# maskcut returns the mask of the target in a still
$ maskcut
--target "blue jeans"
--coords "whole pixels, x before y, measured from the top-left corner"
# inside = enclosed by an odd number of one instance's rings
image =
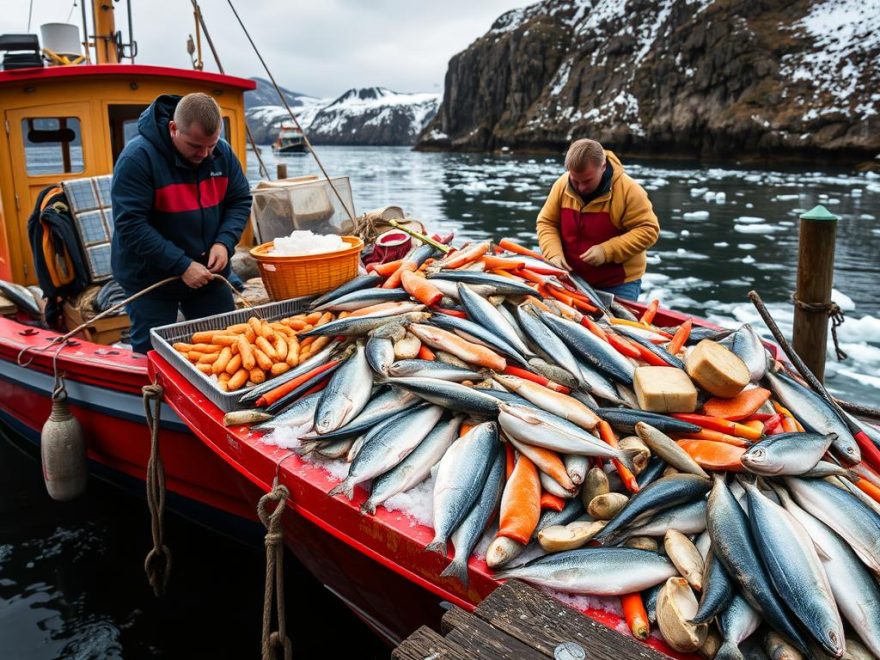
[[[641,279],[638,279],[631,282],[604,288],[597,288],[598,290],[613,294],[617,297],[629,300],[636,301],[641,291]]]
[[[130,342],[135,352],[146,354],[151,348],[150,330],[155,327],[171,324],[177,321],[179,308],[187,320],[206,317],[234,310],[235,306],[231,292],[225,283],[218,279],[198,289],[192,289],[180,281],[170,283],[145,296],[133,301],[126,306],[126,310],[131,320]]]

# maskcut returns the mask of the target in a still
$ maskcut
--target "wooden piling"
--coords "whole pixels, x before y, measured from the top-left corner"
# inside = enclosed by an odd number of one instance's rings
[[[824,381],[826,349],[833,277],[835,243],[838,217],[830,213],[823,206],[819,205],[800,217],[799,254],[795,300],[793,336],[792,341],[794,349],[819,381]]]
[[[287,163],[277,163],[277,180],[281,180],[289,178],[288,177]]]

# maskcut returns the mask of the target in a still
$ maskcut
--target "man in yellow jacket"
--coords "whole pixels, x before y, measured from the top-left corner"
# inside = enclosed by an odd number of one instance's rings
[[[646,269],[646,250],[658,240],[659,224],[645,190],[625,173],[618,157],[593,140],[581,139],[571,144],[565,159],[566,172],[555,182],[537,219],[538,240],[542,253],[551,263],[580,275],[593,287],[635,301],[641,290],[641,279]]]

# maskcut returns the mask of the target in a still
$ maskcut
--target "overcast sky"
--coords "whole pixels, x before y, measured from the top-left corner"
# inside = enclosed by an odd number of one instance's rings
[[[321,97],[333,97],[352,87],[383,86],[402,92],[441,92],[449,59],[487,31],[496,18],[508,10],[532,3],[520,0],[232,0],[278,83],[290,90]],[[191,1],[187,0],[133,0],[134,36],[140,48],[137,63],[184,67],[192,66],[185,47],[187,36],[194,31]],[[228,74],[244,76],[266,76],[225,0],[203,0],[200,4],[209,31]],[[73,9],[73,0],[34,0],[30,32],[39,34],[39,25],[49,22],[71,22],[81,27],[81,7]],[[6,1],[0,17],[0,34],[27,31],[29,0]],[[127,3],[117,3],[116,24],[127,41]],[[207,70],[217,70],[206,44],[202,47]]]

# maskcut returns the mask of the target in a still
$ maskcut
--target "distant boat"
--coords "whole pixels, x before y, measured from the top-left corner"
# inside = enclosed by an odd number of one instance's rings
[[[281,126],[278,137],[272,146],[273,150],[276,154],[295,153],[305,152],[305,141],[302,131],[294,125],[284,123]]]

